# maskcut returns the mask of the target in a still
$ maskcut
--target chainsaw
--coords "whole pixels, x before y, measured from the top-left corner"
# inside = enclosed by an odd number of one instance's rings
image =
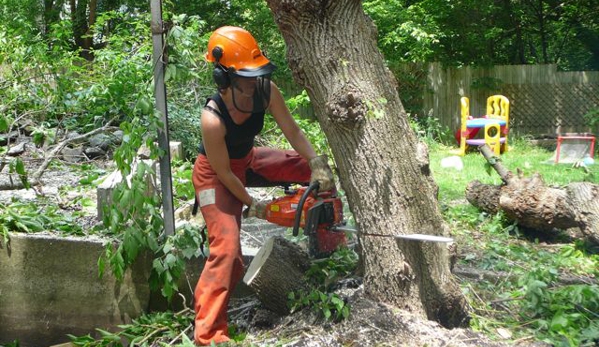
[[[390,235],[366,233],[358,233],[357,229],[347,226],[343,216],[343,205],[341,199],[337,196],[335,191],[318,192],[318,181],[307,187],[303,187],[293,190],[285,189],[285,196],[275,199],[266,205],[266,220],[279,226],[293,227],[293,236],[298,236],[300,227],[304,229],[304,233],[308,238],[308,250],[311,257],[318,258],[323,258],[327,257],[338,248],[347,246],[346,232],[357,234],[361,236],[371,236],[386,237],[418,241],[425,241],[449,243],[454,242],[451,238],[422,234]]]
[[[338,248],[348,245],[345,233],[334,229],[335,226],[343,224],[343,209],[341,199],[332,191],[328,191],[317,193],[318,183],[305,187],[301,187],[295,190],[285,190],[286,195],[269,202],[266,207],[266,220],[277,225],[293,228],[293,236],[298,236],[300,227],[304,229],[304,233],[308,238],[308,251],[311,256],[317,258],[327,257]]]

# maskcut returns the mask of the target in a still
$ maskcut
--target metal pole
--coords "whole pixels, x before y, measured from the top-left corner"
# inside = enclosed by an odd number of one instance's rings
[[[174,216],[172,190],[172,186],[168,129],[168,118],[166,96],[166,89],[164,81],[164,69],[167,63],[166,48],[164,41],[164,26],[162,20],[162,13],[161,0],[151,0],[151,13],[152,17],[151,26],[153,45],[154,79],[154,87],[156,103],[156,108],[161,115],[161,120],[163,124],[162,129],[158,129],[158,143],[164,154],[160,158],[160,169],[164,226],[166,235],[170,235],[174,234]]]

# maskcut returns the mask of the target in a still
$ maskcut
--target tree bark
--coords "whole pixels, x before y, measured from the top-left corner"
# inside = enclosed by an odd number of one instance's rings
[[[65,0],[44,0],[44,20],[43,25],[44,31],[44,35],[49,35],[51,25],[58,21],[60,18],[60,14]]]
[[[273,237],[266,241],[250,264],[243,280],[255,293],[265,307],[272,311],[282,315],[289,314],[288,299],[288,294],[297,291],[309,288],[305,278],[305,272],[309,269],[310,265],[308,254],[300,249],[299,246],[289,241],[282,237]]]
[[[89,61],[93,61],[93,54],[92,50],[93,42],[93,36],[90,31],[92,26],[95,22],[96,14],[96,0],[74,0],[70,0],[72,25],[73,29],[73,36],[76,46],[81,50],[79,55]],[[88,10],[89,12],[89,18],[88,15]]]
[[[519,225],[529,228],[542,231],[544,230],[563,229],[578,227],[591,242],[599,244],[599,186],[586,182],[571,183],[562,188],[550,187],[546,186],[541,176],[536,174],[529,178],[516,177],[497,160],[490,149],[486,146],[481,146],[481,153],[492,165],[505,183],[500,186],[489,185],[474,181],[467,186],[466,197],[471,204],[489,213],[496,213],[502,210],[510,220],[517,221]]]
[[[407,117],[397,92],[397,83],[385,65],[383,57],[377,47],[376,28],[358,0],[319,1],[307,0],[267,0],[288,47],[287,57],[296,82],[307,90],[319,122],[327,137],[339,170],[342,186],[347,195],[350,207],[360,230],[387,235],[417,233],[447,236],[449,231],[441,216],[436,198],[437,188],[431,176],[426,145],[419,144],[408,122]],[[406,241],[365,236],[361,238],[365,276],[365,290],[375,298],[439,322],[448,328],[462,325],[467,318],[466,302],[449,268],[449,254],[446,246],[434,243]]]

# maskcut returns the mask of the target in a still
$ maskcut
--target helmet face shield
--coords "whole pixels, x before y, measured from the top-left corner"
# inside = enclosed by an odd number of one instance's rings
[[[244,29],[232,26],[225,26],[216,30],[211,36],[208,43],[208,50],[205,56],[206,60],[215,64],[214,77],[217,86],[222,90],[229,88],[232,92],[234,107],[243,113],[255,113],[264,112],[269,105],[270,97],[271,75],[276,68],[262,52],[253,36]]]
[[[241,77],[234,73],[230,75],[232,97],[235,108],[241,112],[248,113],[263,113],[269,105],[270,101],[270,74],[257,77]]]

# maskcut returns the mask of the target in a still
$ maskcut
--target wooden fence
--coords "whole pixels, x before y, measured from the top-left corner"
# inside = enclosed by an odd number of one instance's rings
[[[599,71],[575,72],[559,72],[554,65],[516,65],[481,68],[466,67],[458,68],[444,68],[438,63],[429,64],[426,87],[424,92],[423,113],[438,119],[442,125],[452,130],[458,129],[460,125],[459,102],[461,96],[470,97],[471,115],[484,115],[487,97],[494,94],[504,94],[510,101],[510,134],[540,136],[569,132],[591,132],[598,133],[597,128],[591,129],[583,116],[593,110],[599,110]]]

